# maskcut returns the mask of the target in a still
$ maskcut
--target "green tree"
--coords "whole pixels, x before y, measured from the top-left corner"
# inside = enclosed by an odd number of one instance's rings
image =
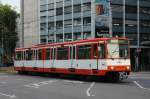
[[[0,47],[4,49],[5,52],[5,56],[10,57],[12,57],[14,50],[15,49],[17,40],[18,40],[17,35],[16,29],[17,27],[17,23],[16,21],[19,15],[16,11],[11,8],[12,7],[8,5],[4,5],[0,4]]]

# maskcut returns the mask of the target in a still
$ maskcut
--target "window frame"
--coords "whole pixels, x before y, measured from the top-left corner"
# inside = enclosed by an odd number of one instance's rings
[[[56,52],[57,53],[56,58],[58,60],[69,60],[69,46],[62,46],[64,47],[60,46],[62,47],[57,47]],[[58,49],[60,48],[63,49],[63,48],[67,49],[66,52],[67,50],[67,55],[66,56],[68,57],[61,58],[60,59],[58,55],[59,55]],[[65,55],[64,53],[62,54]],[[64,50],[62,51],[64,52]],[[61,57],[62,57],[62,56],[61,55]]]

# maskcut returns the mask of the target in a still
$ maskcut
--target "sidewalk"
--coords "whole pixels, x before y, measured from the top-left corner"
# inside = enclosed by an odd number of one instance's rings
[[[5,73],[15,73],[16,71],[15,72],[14,67],[0,67],[0,72]]]

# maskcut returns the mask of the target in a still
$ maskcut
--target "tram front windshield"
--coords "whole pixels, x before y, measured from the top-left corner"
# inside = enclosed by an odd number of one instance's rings
[[[129,50],[128,46],[129,48],[128,44],[128,40],[109,40],[108,43],[107,47],[108,49],[108,58],[129,58]]]

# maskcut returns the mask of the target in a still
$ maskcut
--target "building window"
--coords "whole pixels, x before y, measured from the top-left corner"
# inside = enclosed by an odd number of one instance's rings
[[[121,12],[122,14],[123,10],[123,6],[121,5],[111,5],[112,11],[113,12]]]
[[[63,22],[61,21],[57,21],[56,24],[56,28],[59,29],[63,27]]]
[[[47,10],[45,5],[40,5],[40,11],[42,12]]]
[[[126,20],[125,22],[126,26],[131,27],[136,27],[137,25],[137,21],[135,20]]]
[[[150,21],[141,21],[140,24],[140,26],[145,27],[149,27],[150,29]]]
[[[40,19],[41,23],[45,23],[46,21],[46,16],[41,16]]]
[[[73,9],[74,13],[81,12],[81,5],[76,5],[72,6],[75,7]]]
[[[113,19],[113,26],[123,26],[123,20],[121,19]]]
[[[77,40],[81,40],[82,39],[81,34],[79,31],[78,33],[74,33],[73,35],[73,39],[74,41]]]
[[[135,6],[128,6],[124,7],[126,8],[126,13],[137,13],[137,7]]]
[[[150,15],[150,7],[142,7],[141,6],[140,11],[142,14],[146,14]]]
[[[56,12],[57,17],[58,15],[62,15],[63,13],[63,8],[58,8],[57,7]]]
[[[54,29],[54,22],[49,22],[48,25],[49,30],[50,29]]]
[[[72,26],[72,20],[70,19],[71,20],[66,20],[64,21],[64,25],[65,27]]]
[[[63,34],[57,34],[56,37],[56,42],[63,42]]]
[[[66,2],[70,1],[72,0],[63,0]]]
[[[72,6],[68,6],[70,7],[65,7],[64,9],[64,13],[67,14],[71,14],[72,12]]]
[[[91,17],[85,17],[87,18],[83,18],[83,25],[87,25],[91,24]]]
[[[50,10],[54,9],[54,3],[50,3],[52,4],[48,4],[48,9]]]
[[[65,36],[65,41],[72,41],[72,33],[66,33]]]
[[[41,23],[40,25],[40,29],[44,31],[45,29],[46,31],[46,23]]]
[[[83,5],[83,11],[91,11],[91,3],[86,3],[84,4]]]
[[[41,44],[46,44],[47,43],[47,39],[44,37],[42,37],[41,40]]]
[[[83,35],[83,39],[87,39],[91,37],[91,32],[84,32]]]
[[[61,2],[56,2],[56,7],[58,8],[63,7],[63,1],[59,1]]]
[[[50,16],[54,16],[55,14],[54,9],[48,11],[49,15]]]
[[[81,18],[76,18],[78,19],[74,19],[74,26],[77,26],[81,25]]]

